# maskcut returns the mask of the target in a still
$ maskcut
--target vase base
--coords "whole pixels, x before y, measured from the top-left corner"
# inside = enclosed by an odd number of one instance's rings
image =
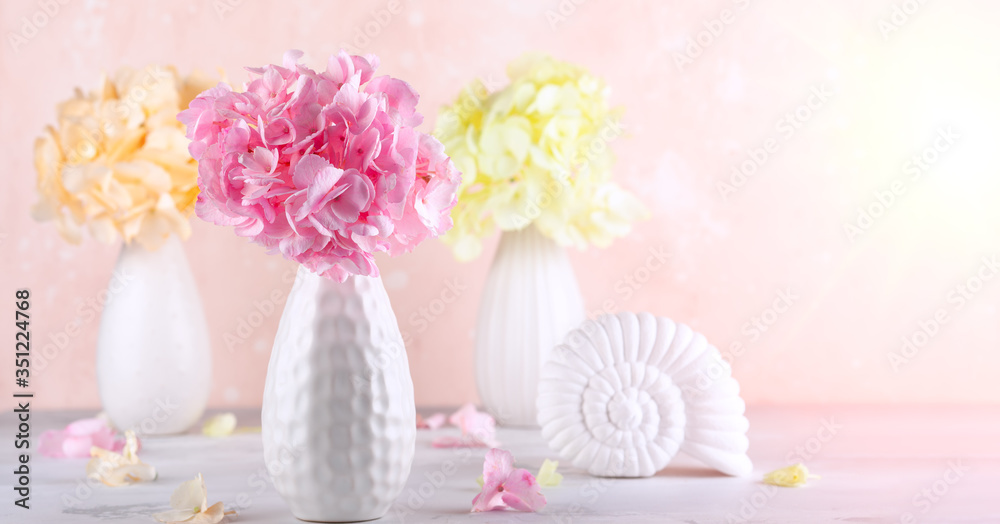
[[[524,416],[514,416],[510,414],[512,410],[499,407],[492,406],[485,402],[482,408],[494,418],[496,425],[500,427],[522,429],[539,429],[540,427],[536,419],[536,415]]]
[[[303,518],[295,515],[295,518],[301,521],[306,522],[326,524],[341,523],[368,522],[380,519],[385,516],[384,514],[376,517],[367,517],[355,520],[355,519],[348,520],[338,519],[333,520],[309,518]]]
[[[294,511],[291,512],[295,518],[303,522],[321,523],[326,524],[341,523],[364,522],[369,522],[377,520],[388,514],[388,509],[378,514],[358,514],[346,516],[342,515],[338,516],[334,513],[327,516],[320,516],[316,515],[302,516]]]

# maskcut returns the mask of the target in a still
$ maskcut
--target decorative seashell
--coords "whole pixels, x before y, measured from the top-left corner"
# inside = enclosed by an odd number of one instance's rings
[[[704,336],[667,318],[625,312],[587,321],[567,335],[564,343],[556,347],[549,361],[542,368],[537,405],[542,435],[561,458],[596,476],[627,477],[651,477],[681,451],[728,475],[745,476],[753,469],[746,452],[748,421],[744,416],[745,406],[730,368],[716,348],[708,344]]]

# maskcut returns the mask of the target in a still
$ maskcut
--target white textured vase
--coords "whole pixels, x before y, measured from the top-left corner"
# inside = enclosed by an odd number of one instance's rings
[[[351,276],[342,284],[300,268],[282,315],[268,367],[262,410],[262,432],[265,462],[276,489],[298,519],[321,522],[345,522],[370,520],[383,516],[403,489],[410,471],[415,448],[416,426],[413,388],[403,341],[381,278]]]
[[[476,338],[476,370],[479,395],[485,407],[501,425],[536,427],[536,398],[541,367],[554,347],[563,341],[564,336],[586,319],[583,302],[573,270],[565,251],[552,240],[544,236],[531,225],[521,230],[504,232],[487,278],[478,315]]]
[[[203,413],[210,392],[212,360],[206,320],[193,276],[179,240],[173,235],[157,251],[149,251],[135,243],[123,247],[107,289],[107,300],[101,318],[97,344],[97,378],[102,407],[119,429],[134,429],[141,434],[171,434],[183,432],[197,422]]]

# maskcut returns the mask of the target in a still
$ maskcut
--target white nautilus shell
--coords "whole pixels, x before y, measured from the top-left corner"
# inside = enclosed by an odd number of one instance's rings
[[[739,394],[739,386],[717,349],[708,344],[704,336],[667,318],[625,312],[589,320],[570,333],[542,368],[537,405],[542,435],[561,458],[596,476],[629,477],[652,476],[681,451],[722,472],[734,476],[746,476],[753,470],[747,452],[745,405]]]

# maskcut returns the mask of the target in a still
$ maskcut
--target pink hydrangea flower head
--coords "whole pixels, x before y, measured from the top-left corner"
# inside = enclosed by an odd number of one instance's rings
[[[289,50],[281,64],[247,69],[254,77],[240,93],[223,83],[200,94],[177,118],[186,125],[192,156],[199,162],[199,194],[195,213],[208,222],[233,227],[236,233],[300,263],[315,273],[344,282],[349,275],[378,276],[373,254],[384,251],[394,256],[411,250],[423,240],[441,235],[451,227],[450,211],[454,206],[461,177],[438,140],[415,129],[424,118],[416,109],[419,94],[405,81],[387,76],[374,76],[379,63],[376,56],[352,56],[343,51],[329,58],[325,71],[315,71],[298,63],[303,53]]]

